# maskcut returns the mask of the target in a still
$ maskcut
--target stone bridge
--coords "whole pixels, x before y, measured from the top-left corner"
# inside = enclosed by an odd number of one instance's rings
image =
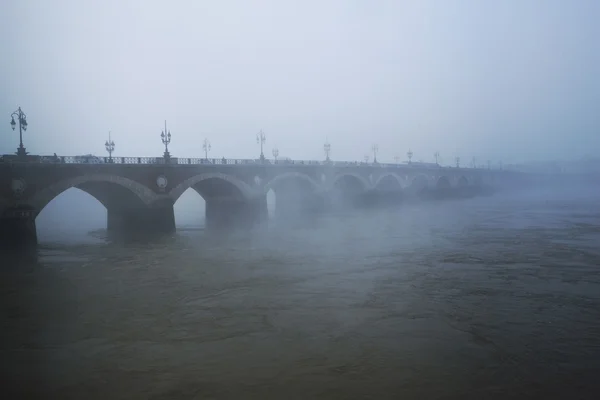
[[[427,191],[448,191],[471,187],[507,185],[514,179],[514,174],[506,171],[477,169],[416,167],[400,165],[317,162],[294,162],[272,163],[250,161],[193,163],[180,160],[176,163],[141,163],[139,157],[137,163],[101,163],[95,164],[69,163],[63,159],[53,163],[31,162],[0,162],[0,240],[36,242],[35,218],[48,203],[67,189],[74,187],[87,192],[107,208],[107,229],[118,231],[139,231],[172,232],[175,228],[173,205],[186,190],[192,188],[206,200],[206,227],[225,225],[252,225],[266,218],[266,195],[271,189],[276,195],[276,212],[277,216],[320,211],[336,205],[344,206],[360,204],[366,197],[413,195]]]

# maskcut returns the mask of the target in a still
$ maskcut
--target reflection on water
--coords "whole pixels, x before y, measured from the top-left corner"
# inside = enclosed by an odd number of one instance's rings
[[[272,225],[248,232],[214,235],[189,226],[170,237],[148,243],[110,242],[101,231],[77,240],[57,239],[42,243],[36,262],[29,260],[27,268],[3,268],[0,288],[3,302],[3,373],[15,394],[47,398],[150,399],[224,399],[473,398],[594,398],[600,361],[600,212],[597,193],[537,193],[407,206],[395,210],[369,211],[328,217],[294,228]]]

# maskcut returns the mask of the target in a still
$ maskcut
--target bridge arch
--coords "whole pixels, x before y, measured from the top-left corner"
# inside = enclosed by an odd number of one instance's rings
[[[288,172],[286,173],[280,174],[271,179],[264,187],[264,193],[267,194],[271,190],[275,191],[277,185],[283,182],[288,181],[294,180],[298,181],[302,181],[306,183],[311,187],[314,192],[318,192],[321,188],[320,184],[309,176],[305,174],[297,172]]]
[[[399,188],[399,189],[403,189],[407,186],[406,185],[403,178],[398,175],[394,173],[384,173],[376,180],[373,186],[375,188],[377,188],[385,184],[385,181],[390,181],[388,180],[393,179],[397,184]]]
[[[262,188],[267,202],[267,212],[270,217],[273,217],[280,221],[293,221],[302,220],[310,215],[320,212],[323,204],[322,187],[320,183],[308,175],[300,172],[293,171],[279,174],[271,178]]]
[[[108,209],[110,201],[111,195],[108,191],[115,190],[119,190],[119,201],[128,202],[139,205],[150,206],[158,197],[153,191],[144,185],[130,179],[116,175],[100,174],[91,174],[67,178],[52,184],[42,189],[29,198],[22,202],[32,207],[38,212],[42,210],[55,198],[65,191],[71,188],[76,188],[84,191],[96,199]]]
[[[459,187],[465,187],[469,185],[469,180],[463,175],[464,176],[460,176],[457,180],[457,182],[456,186]]]
[[[358,174],[350,172],[343,172],[338,174],[332,179],[331,184],[331,189],[333,189],[343,181],[349,181],[361,186],[362,190],[365,191],[369,189],[371,185],[368,180],[364,177]]]
[[[437,178],[436,187],[438,189],[447,189],[451,187],[450,177],[443,175]]]
[[[217,172],[213,172],[196,175],[187,179],[172,189],[169,194],[174,203],[188,188],[194,188],[202,197],[207,198],[224,195],[239,197],[245,200],[252,199],[255,192],[250,185],[235,177],[230,175]]]

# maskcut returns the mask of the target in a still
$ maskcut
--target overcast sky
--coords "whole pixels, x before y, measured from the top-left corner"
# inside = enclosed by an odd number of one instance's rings
[[[362,160],[374,143],[379,144],[379,160],[388,162],[412,149],[416,160],[431,161],[436,150],[447,164],[458,154],[461,158],[513,162],[528,159],[577,158],[600,150],[600,1],[594,0],[364,0],[237,0],[175,0],[171,1],[131,0],[3,0],[0,28],[0,110],[6,125],[0,125],[0,153],[15,152],[19,134],[10,130],[10,113],[20,105],[28,115],[29,129],[24,136],[27,149],[33,153],[72,155],[88,153],[104,155],[104,142],[111,129],[118,156],[150,156],[163,154],[160,135],[165,119],[172,134],[171,153],[181,157],[203,157],[202,142],[206,136],[212,143],[211,157],[254,158],[260,154],[255,135],[262,128],[267,136],[266,155],[277,145],[282,156],[298,159],[322,159],[325,139],[331,142],[333,159]]]

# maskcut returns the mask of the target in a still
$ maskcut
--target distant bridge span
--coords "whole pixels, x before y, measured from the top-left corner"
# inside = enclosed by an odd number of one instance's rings
[[[89,159],[78,157],[47,157],[29,156],[26,163],[12,156],[3,156],[0,160],[0,217],[4,237],[35,237],[35,218],[50,201],[71,187],[79,188],[93,196],[107,208],[108,214],[107,228],[117,230],[174,231],[173,203],[187,190],[191,188],[198,192],[207,202],[206,218],[208,226],[234,222],[252,225],[266,216],[266,193],[271,189],[277,194],[277,207],[284,209],[285,198],[314,210],[318,204],[332,203],[327,198],[354,200],[368,194],[375,196],[379,193],[395,193],[459,189],[484,185],[498,187],[506,186],[519,179],[520,173],[497,170],[431,167],[391,164],[373,164],[345,162],[293,161],[275,162],[271,161],[218,159],[120,157],[112,159],[93,157]]]

